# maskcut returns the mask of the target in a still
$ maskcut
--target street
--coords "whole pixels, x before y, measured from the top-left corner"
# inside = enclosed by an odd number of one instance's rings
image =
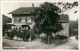
[[[78,42],[75,38],[75,35],[74,37],[70,37],[68,41],[69,42],[64,43],[60,45],[50,44],[45,44],[40,42],[40,39],[37,39],[31,42],[30,42],[19,40],[18,41],[16,40],[3,39],[3,46],[6,50],[7,46],[9,50],[9,47],[15,49],[22,49],[20,48],[25,49],[70,49],[68,50],[73,49],[75,49],[75,51],[78,47]]]
[[[62,44],[62,45],[55,48],[56,49],[77,49],[78,47],[78,42],[75,38],[75,36],[70,38],[69,38],[68,42],[64,44]]]

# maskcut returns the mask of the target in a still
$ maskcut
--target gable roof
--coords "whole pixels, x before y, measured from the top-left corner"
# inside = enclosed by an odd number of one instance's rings
[[[68,22],[69,22],[69,16],[66,14],[62,14],[61,16],[60,14],[60,18],[59,22],[65,22],[63,23]]]
[[[9,13],[10,14],[32,14],[30,13],[34,12],[34,9],[38,7],[22,7],[20,8],[19,8]]]

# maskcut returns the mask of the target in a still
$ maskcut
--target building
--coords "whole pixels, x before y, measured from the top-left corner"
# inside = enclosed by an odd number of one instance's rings
[[[34,23],[33,19],[34,15],[33,14],[35,8],[33,3],[32,6],[33,7],[22,7],[15,10],[9,13],[10,14],[12,14],[12,24],[16,25],[17,28],[22,28],[21,24],[22,25],[29,25],[31,29],[33,27]]]
[[[59,23],[60,22],[62,24],[63,30],[62,30],[59,32],[58,33],[62,35],[70,37],[69,36],[69,16],[66,14],[62,14],[60,17]]]
[[[2,26],[3,30],[2,28],[3,34],[4,37],[4,30],[7,29],[8,29],[7,23],[11,23],[12,18],[9,17],[5,15],[2,15]]]
[[[63,28],[64,29],[60,31],[55,34],[54,33],[52,34],[53,36],[57,35],[61,35],[69,37],[69,16],[66,14],[61,14],[60,17],[59,24],[60,22]]]
[[[3,29],[6,29],[7,28],[6,24],[7,26],[7,23],[11,23],[12,22],[12,18],[9,17],[5,15],[2,15],[2,20],[3,24],[2,22]]]
[[[2,15],[2,19],[3,25],[6,25],[7,23],[11,23],[11,20],[13,20],[9,17],[5,15]]]
[[[15,10],[9,13],[10,14],[12,14],[12,23],[16,25],[17,25],[19,26],[17,27],[22,27],[18,25],[24,25],[27,24],[25,25],[30,25],[30,27],[33,27],[34,23],[34,20],[33,22],[32,17],[33,17],[35,16],[31,14],[33,13],[35,8],[33,3],[32,6],[33,7],[22,7]],[[65,14],[62,14],[60,17],[59,23],[61,23],[63,27],[63,30],[60,30],[62,31],[55,33],[61,35],[69,36],[69,16]]]

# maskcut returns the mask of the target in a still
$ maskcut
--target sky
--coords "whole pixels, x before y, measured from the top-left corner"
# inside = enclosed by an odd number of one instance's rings
[[[41,4],[45,2],[11,2],[7,1],[9,2],[1,2],[1,13],[9,17],[13,17],[12,16],[11,14],[7,14],[15,10],[16,9],[20,8],[21,7],[32,7],[32,4],[34,4],[34,7],[37,7]],[[69,16],[69,20],[77,20],[78,17],[79,19],[79,11],[75,14],[74,15],[74,11],[78,10],[78,7],[75,7],[72,9],[64,12],[64,14],[68,14]]]

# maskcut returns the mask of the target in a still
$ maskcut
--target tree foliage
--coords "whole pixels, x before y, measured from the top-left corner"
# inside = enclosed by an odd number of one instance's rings
[[[61,11],[62,12],[63,12],[67,10],[69,10],[73,8],[78,6],[78,2],[72,2],[74,3],[66,2],[57,2],[59,3],[55,3],[55,5],[62,6]],[[77,11],[77,10],[76,9],[76,11]],[[74,10],[74,12],[75,12],[75,11]]]
[[[40,7],[35,10],[36,15],[35,20],[35,27],[37,28],[34,28],[38,30],[37,31],[41,33],[45,33],[49,35],[51,35],[53,31],[55,33],[63,29],[64,28],[60,25],[62,24],[58,22],[58,21],[60,17],[60,15],[56,12],[59,12],[60,9],[58,9],[60,8],[55,5],[51,3],[47,2],[46,2],[42,4],[41,3]]]

